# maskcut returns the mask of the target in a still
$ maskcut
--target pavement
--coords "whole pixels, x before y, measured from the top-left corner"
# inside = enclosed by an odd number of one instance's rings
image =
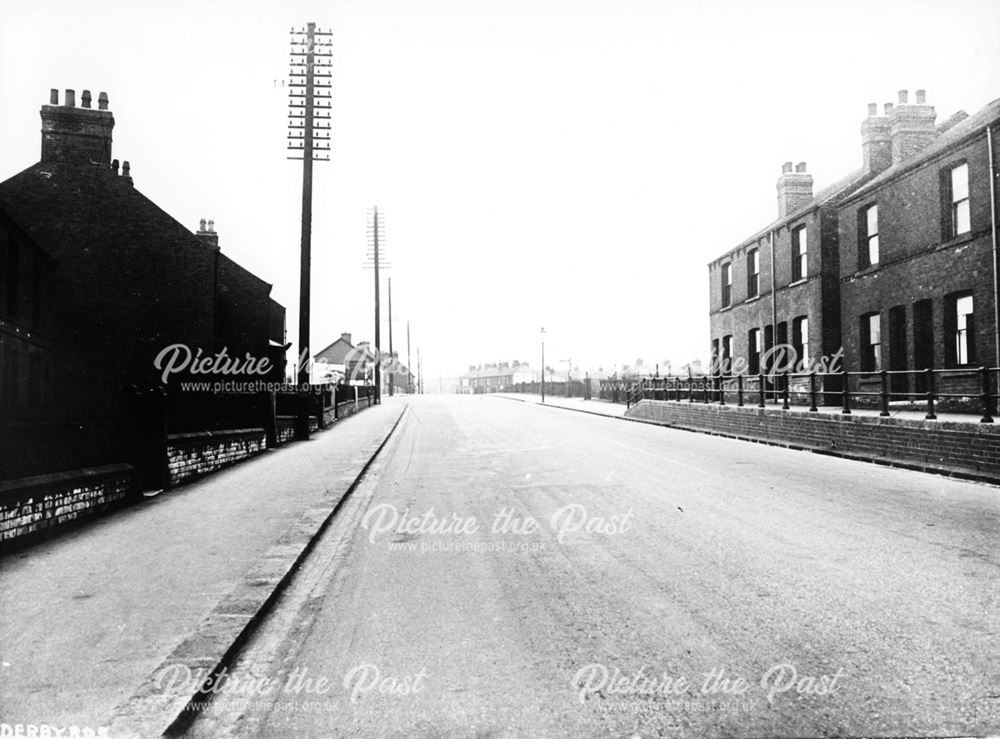
[[[541,395],[524,394],[496,393],[483,397],[496,397],[536,404],[541,404],[600,415],[619,417],[625,417],[627,409],[626,405],[598,399],[586,399],[575,397],[566,397],[546,395],[543,403]]]
[[[982,736],[1000,732],[1000,554],[1000,496],[994,487],[638,423],[613,423],[589,413],[555,413],[530,402],[504,402],[481,396],[422,396],[411,400],[409,412],[366,476],[311,551],[300,582],[284,591],[234,663],[235,686],[271,679],[276,690],[220,695],[190,727],[190,736],[330,737],[607,737]]]
[[[0,723],[107,729],[115,736],[150,736],[162,733],[182,710],[198,685],[175,680],[164,687],[161,668],[171,664],[207,671],[224,661],[284,583],[347,492],[352,488],[406,410],[405,400],[387,398],[385,403],[353,416],[303,442],[294,442],[187,485],[180,486],[4,559],[0,581]]]
[[[627,409],[626,403],[616,403],[596,398],[585,400],[577,397],[569,398],[547,395],[543,404],[604,415],[624,417]],[[925,418],[926,410],[914,410],[889,406],[889,417],[932,423],[980,423],[981,414],[940,412],[936,413],[937,418],[929,420]],[[496,393],[491,396],[542,404],[541,395],[506,393]],[[851,414],[859,416],[881,416],[880,410],[852,408]],[[818,406],[817,413],[840,415],[842,410],[840,406]],[[810,413],[808,406],[792,405],[788,412],[797,413]],[[769,402],[765,408],[772,410],[780,409],[782,404]],[[745,407],[756,408],[756,404],[748,397]],[[735,406],[734,402],[728,405]]]

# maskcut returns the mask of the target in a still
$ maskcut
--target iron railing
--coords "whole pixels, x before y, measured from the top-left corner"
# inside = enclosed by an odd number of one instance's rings
[[[788,410],[792,405],[808,405],[809,412],[817,412],[820,406],[839,406],[841,414],[849,414],[855,409],[878,409],[881,416],[890,416],[890,409],[924,409],[926,419],[936,419],[938,412],[978,413],[982,423],[992,423],[997,415],[1000,395],[1000,368],[981,367],[952,369],[888,370],[861,372],[789,372],[749,375],[716,374],[649,377],[601,380],[599,397],[614,402],[625,402],[630,406],[644,399],[710,404],[766,407],[769,403]]]

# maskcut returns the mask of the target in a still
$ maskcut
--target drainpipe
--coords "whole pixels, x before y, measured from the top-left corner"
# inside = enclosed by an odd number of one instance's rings
[[[770,230],[768,235],[769,239],[770,257],[772,277],[772,287],[771,291],[772,303],[772,349],[776,344],[777,335],[776,304],[776,267],[775,262],[774,231]]]
[[[992,125],[986,126],[989,162],[991,207],[991,223],[994,293],[993,297],[994,307],[994,315],[996,366],[1000,367],[1000,304],[1000,289],[998,289],[998,271],[1000,267],[998,263],[997,201],[996,186],[997,173],[992,133]]]
[[[777,279],[775,257],[774,230],[770,230],[768,234],[772,279],[771,291],[772,333],[772,341],[771,350],[773,351],[777,345],[777,324],[776,295]],[[774,398],[777,399],[777,394]]]

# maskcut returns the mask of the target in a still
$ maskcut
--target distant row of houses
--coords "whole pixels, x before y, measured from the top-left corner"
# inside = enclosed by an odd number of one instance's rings
[[[460,376],[457,391],[461,394],[473,394],[510,391],[516,384],[540,382],[541,374],[538,370],[533,370],[528,363],[515,360],[513,361],[502,361],[477,365],[470,365],[468,371]]]
[[[897,103],[871,104],[861,125],[862,167],[817,193],[804,163],[786,163],[777,182],[778,218],[709,263],[711,351],[717,367],[739,363],[751,374],[769,370],[761,362],[774,346],[789,345],[804,368],[842,352],[844,368],[861,372],[962,368],[1000,364],[997,315],[997,190],[1000,152],[994,130],[1000,117],[1000,99],[970,116],[961,111],[941,122],[921,89],[912,102],[907,90],[900,90]],[[924,392],[923,379],[915,373],[893,375],[893,392]]]

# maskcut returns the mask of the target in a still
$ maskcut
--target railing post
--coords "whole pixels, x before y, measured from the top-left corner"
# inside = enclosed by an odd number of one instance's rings
[[[144,489],[163,489],[170,485],[170,475],[168,453],[168,409],[167,392],[163,387],[157,387],[145,394],[142,399],[143,448],[142,479]]]
[[[981,369],[983,416],[980,421],[982,423],[993,423],[990,388],[989,368],[984,366]]]
[[[720,398],[719,405],[726,406],[725,395],[725,389],[724,385],[725,377],[720,371],[717,382],[718,382],[718,390]]]
[[[744,407],[744,390],[743,375],[740,373],[737,377],[737,401],[738,399],[737,407]]]
[[[765,408],[765,377],[763,373],[759,373],[758,378],[759,383],[758,392],[759,396],[758,405],[759,408]]]
[[[702,383],[703,389],[703,404],[708,404],[709,400],[709,384],[708,375],[704,375]]]
[[[688,384],[688,403],[694,403],[693,377],[690,368],[689,367]]]
[[[809,412],[818,412],[816,399],[817,401],[816,375],[815,371],[812,371],[809,376],[810,390],[810,405]]]
[[[782,404],[782,410],[790,410],[789,395],[790,390],[789,375],[787,370],[783,374]]]
[[[842,381],[842,409],[841,413],[845,415],[851,414],[850,399],[849,374],[845,366],[842,371],[841,375]]]
[[[890,415],[888,409],[888,374],[886,370],[882,369],[880,372],[880,397],[881,409],[880,416],[887,417]]]
[[[929,368],[925,370],[927,374],[927,412],[924,419],[931,420],[936,419],[935,406],[935,383],[933,369]]]
[[[262,420],[265,429],[266,443],[267,448],[272,449],[277,446],[276,404],[275,392],[271,391],[265,391],[259,396],[263,405],[263,416]]]

